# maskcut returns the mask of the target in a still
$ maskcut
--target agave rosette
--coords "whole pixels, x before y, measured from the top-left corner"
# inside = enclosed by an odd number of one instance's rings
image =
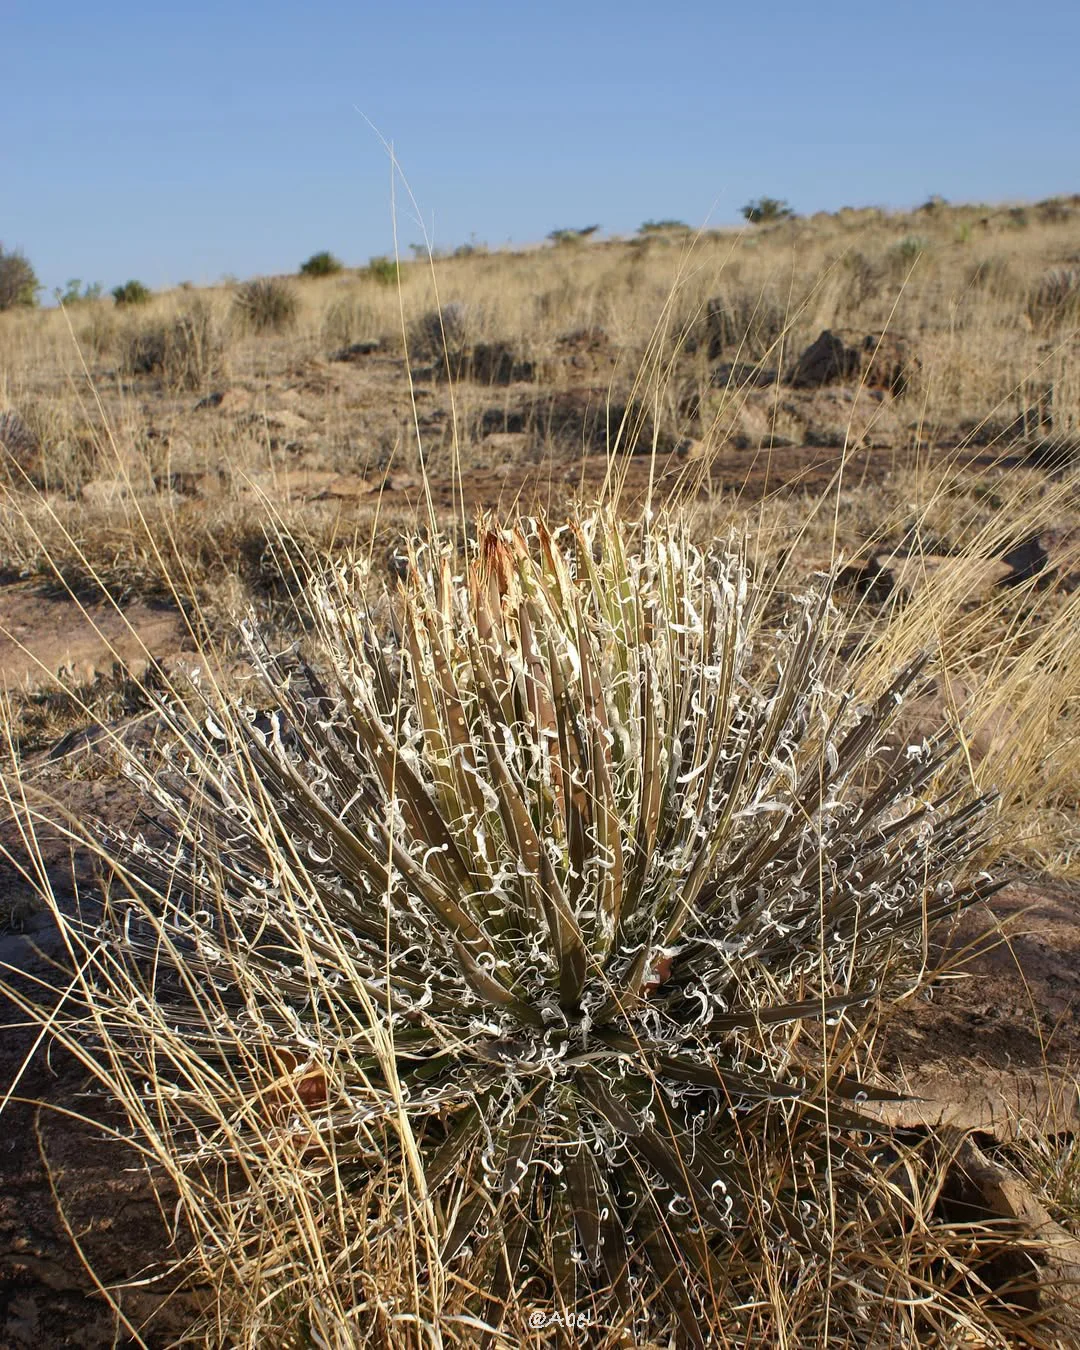
[[[703,1289],[716,1285],[724,1247],[752,1224],[768,1241],[815,1240],[819,1169],[856,1144],[864,1086],[844,1062],[845,1031],[922,943],[928,925],[990,891],[986,877],[964,879],[985,801],[930,793],[950,748],[941,740],[877,762],[894,711],[921,667],[905,669],[874,705],[860,708],[822,687],[831,612],[828,581],[792,603],[779,632],[766,631],[764,598],[738,548],[695,549],[681,525],[646,525],[633,547],[629,529],[601,513],[554,534],[534,521],[508,533],[483,522],[462,557],[438,542],[416,547],[388,623],[373,616],[370,568],[341,569],[321,582],[312,603],[324,655],[317,672],[293,652],[276,657],[254,632],[250,648],[276,706],[268,718],[216,713],[198,744],[188,732],[171,770],[146,783],[169,817],[169,848],[133,842],[128,861],[155,893],[180,979],[160,981],[154,997],[174,999],[173,1023],[184,1016],[184,986],[212,990],[220,1018],[189,1017],[202,1056],[221,1055],[223,1084],[237,1085],[237,1028],[271,1029],[282,1065],[308,1064],[305,1119],[314,1139],[333,1140],[335,1164],[397,1147],[382,1125],[407,1112],[422,1160],[423,1190],[438,1219],[441,1261],[488,1290],[486,1316],[524,1288],[578,1307],[654,1283],[693,1343]]]

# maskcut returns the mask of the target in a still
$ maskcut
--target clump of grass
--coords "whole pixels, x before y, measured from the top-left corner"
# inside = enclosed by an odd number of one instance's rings
[[[1060,327],[1072,327],[1080,324],[1080,267],[1062,267],[1051,270],[1044,274],[1032,288],[1027,298],[1027,312],[1035,329],[1044,330]]]
[[[159,374],[171,389],[203,392],[224,370],[225,343],[210,306],[205,300],[197,300],[171,318],[163,317],[143,323],[128,334],[121,359],[123,369],[130,374]]]
[[[705,331],[708,358],[713,359],[723,356],[736,357],[745,361],[760,361],[775,355],[789,324],[788,305],[770,286],[758,291],[737,284],[729,287],[725,293],[708,300],[705,314]]]
[[[887,255],[887,260],[894,273],[906,273],[929,249],[929,242],[925,237],[917,235],[907,235],[890,248]]]
[[[987,290],[1004,297],[1016,295],[1018,289],[1017,278],[1012,266],[1006,257],[999,255],[993,255],[980,261],[971,267],[966,278],[966,286],[973,290]]]
[[[256,1308],[272,1309],[274,1337],[308,1334],[343,1343],[370,1313],[370,1256],[399,1255],[379,1279],[412,1282],[415,1317],[499,1324],[522,1340],[535,1307],[583,1309],[590,1323],[701,1346],[747,1289],[738,1280],[784,1251],[788,1270],[859,1259],[833,1242],[836,1225],[887,1205],[860,1103],[875,1092],[859,1069],[860,1009],[911,985],[929,926],[993,890],[968,870],[985,801],[932,789],[952,747],[939,738],[878,763],[892,715],[923,664],[912,663],[867,707],[831,692],[821,676],[831,650],[828,583],[797,601],[777,637],[768,588],[755,587],[737,550],[695,550],[683,526],[648,527],[635,547],[629,530],[604,513],[553,536],[541,525],[505,532],[485,524],[461,561],[440,539],[412,549],[403,593],[380,601],[369,565],[340,569],[313,589],[322,670],[248,636],[269,714],[235,703],[161,709],[179,735],[177,754],[153,777],[131,766],[157,808],[156,837],[111,840],[115,894],[103,928],[85,932],[84,1003],[106,1045],[97,1064],[176,1177],[205,1262],[219,1270],[223,1249],[256,1342]],[[212,1181],[215,1167],[237,1162],[259,1183],[237,1194]],[[389,1317],[385,1340],[409,1335]],[[319,1278],[293,1282],[317,1258]]]
[[[470,339],[470,331],[477,318],[462,301],[451,301],[437,310],[424,311],[410,327],[407,344],[410,356],[414,361],[432,361],[438,369],[456,376],[464,363]]]
[[[151,290],[141,282],[137,280],[130,280],[113,288],[111,294],[117,306],[121,307],[141,305],[148,303],[152,296]]]
[[[325,312],[322,324],[322,339],[330,346],[343,347],[362,339],[378,339],[381,335],[378,328],[380,315],[363,295],[347,294],[334,299]]]
[[[278,278],[261,277],[253,279],[238,286],[233,299],[233,309],[242,327],[254,333],[286,332],[295,326],[298,312],[298,301],[295,291],[288,283]]]
[[[842,254],[842,264],[847,284],[847,292],[846,299],[853,308],[857,308],[869,300],[876,298],[882,290],[883,278],[880,267],[873,262],[861,251],[855,250]]]

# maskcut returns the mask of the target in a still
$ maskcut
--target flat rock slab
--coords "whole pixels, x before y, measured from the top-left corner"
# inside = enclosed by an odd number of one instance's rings
[[[890,1127],[940,1129],[944,1127],[987,1134],[1004,1143],[1029,1136],[1033,1131],[1054,1134],[1073,1134],[1080,1130],[1079,1078],[1056,1069],[997,1069],[960,1062],[946,1069],[915,1068],[905,1076],[905,1089],[915,1095],[902,1102],[865,1102],[859,1109]]]
[[[120,609],[106,602],[82,605],[67,595],[55,596],[34,583],[18,583],[0,588],[0,684],[11,690],[46,688],[58,678],[82,684],[120,664],[135,676],[143,672],[152,660],[160,661],[181,651],[188,642],[188,630],[176,608],[137,601]]]

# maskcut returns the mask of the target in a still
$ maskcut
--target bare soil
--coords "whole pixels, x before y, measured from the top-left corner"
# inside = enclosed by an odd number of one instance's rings
[[[71,1055],[40,1037],[16,1006],[0,998],[0,1093],[11,1093],[0,1134],[0,1346],[5,1350],[74,1347],[85,1350],[138,1345],[135,1332],[151,1347],[170,1345],[197,1317],[198,1299],[188,1291],[179,1295],[161,1269],[178,1255],[169,1240],[171,1219],[134,1150],[116,1137],[124,1122],[93,1087],[88,1073]],[[53,980],[65,954],[50,914],[31,914],[20,930],[0,932],[0,967],[6,980],[16,971],[15,985],[33,997],[32,979]],[[42,857],[61,905],[74,914],[78,895],[92,892],[95,877],[87,858],[75,856],[59,833],[42,833]],[[122,783],[98,781],[65,783],[65,805],[76,815],[104,814],[118,824],[129,824],[136,802]],[[27,886],[6,863],[0,865],[0,890],[9,897]],[[126,1322],[116,1315],[100,1289],[107,1286],[122,1307]],[[10,820],[0,826],[0,837],[7,848],[15,844]]]

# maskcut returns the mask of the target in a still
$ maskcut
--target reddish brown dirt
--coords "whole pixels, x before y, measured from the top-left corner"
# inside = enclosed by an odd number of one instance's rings
[[[903,1087],[930,1101],[953,1104],[944,1117],[964,1126],[984,1128],[1000,1136],[1011,1136],[1018,1110],[1034,1124],[1073,1132],[1080,1126],[1080,885],[1035,875],[1016,878],[986,905],[965,913],[950,935],[940,935],[930,954],[932,964],[958,960],[955,972],[937,980],[931,992],[909,1000],[888,1028],[883,1045],[882,1067]]]
[[[4,1350],[45,1350],[60,1346],[89,1350],[140,1345],[164,1348],[197,1317],[198,1303],[190,1293],[174,1294],[169,1279],[149,1279],[174,1253],[153,1186],[132,1149],[105,1133],[124,1124],[93,1091],[86,1071],[66,1052],[42,1043],[18,1008],[0,997],[0,1094],[13,1093],[0,1118],[0,1347]],[[28,919],[22,932],[0,932],[0,977],[32,995],[30,977],[55,978],[54,961],[63,955],[51,916],[39,913]],[[85,859],[73,859],[69,845],[58,835],[42,834],[43,857],[60,903],[73,911],[76,893],[94,885],[93,871]],[[67,784],[67,807],[84,818],[111,803],[111,819],[128,824],[134,801],[125,784],[99,782]],[[0,860],[0,892],[9,900],[26,886],[8,863]],[[112,1288],[128,1322],[117,1316],[88,1273],[87,1264],[101,1283]],[[9,849],[16,844],[11,820],[0,824],[0,842]],[[140,1288],[116,1288],[138,1280]]]
[[[507,464],[505,471],[472,469],[464,475],[462,487],[467,508],[504,506],[518,502],[522,508],[563,503],[572,498],[593,499],[607,480],[609,466],[605,455],[593,454],[568,462],[550,461],[532,467]],[[842,462],[839,450],[821,447],[785,447],[762,452],[730,451],[716,455],[703,479],[713,491],[728,490],[751,502],[775,491],[821,491],[832,482]],[[623,505],[630,508],[643,500],[652,480],[656,497],[661,499],[678,486],[689,488],[699,482],[699,466],[674,451],[655,455],[637,454],[621,461],[617,471],[624,483]],[[845,470],[849,482],[856,482],[872,468],[875,475],[882,473],[882,452],[858,451],[848,455]],[[433,487],[435,506],[449,508],[455,504],[454,488],[448,480]],[[419,484],[411,481],[399,490],[411,501],[421,501]]]
[[[18,583],[0,587],[0,684],[11,690],[47,686],[56,675],[68,676],[81,685],[121,664],[134,675],[142,674],[151,658],[159,659],[175,654],[184,646],[188,633],[176,609],[135,600],[121,611],[104,601],[84,605],[67,595],[30,583]]]

